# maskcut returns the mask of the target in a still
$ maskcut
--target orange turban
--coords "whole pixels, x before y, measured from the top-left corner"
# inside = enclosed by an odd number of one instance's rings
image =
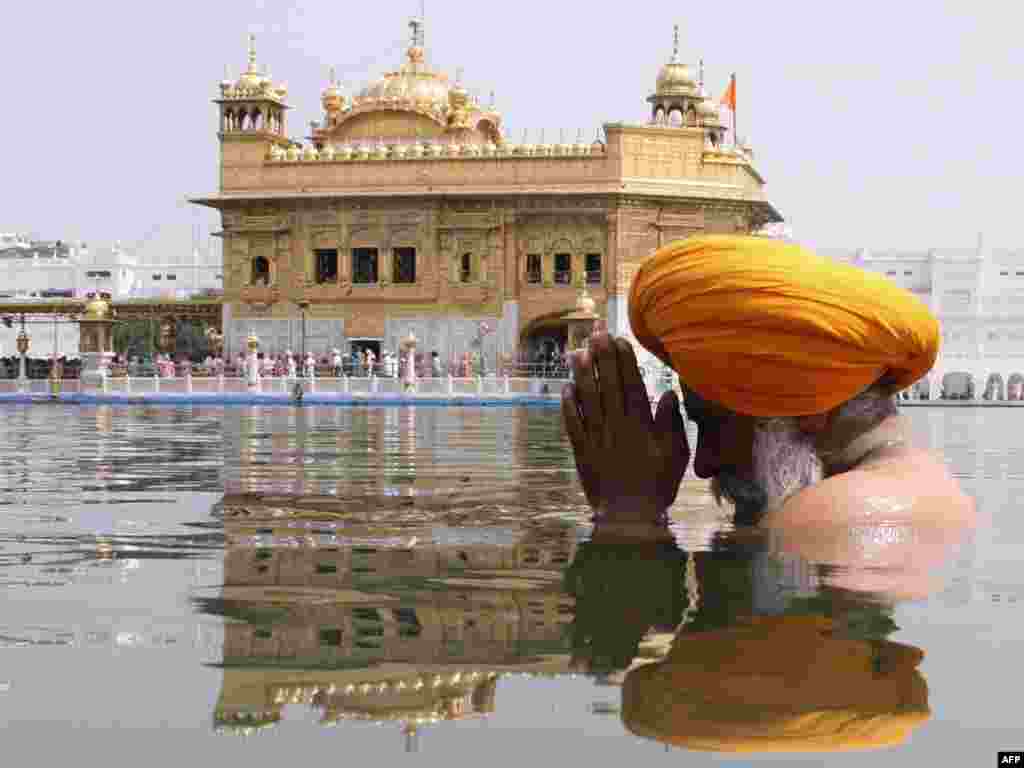
[[[897,390],[907,388],[931,369],[938,354],[940,334],[937,320],[920,300],[885,277],[819,256],[794,244],[759,237],[703,236],[673,242],[659,249],[640,266],[633,283],[629,303],[629,318],[636,340],[676,370],[684,384],[703,397],[737,413],[755,416],[794,416],[824,413],[857,395],[887,374]]]
[[[665,660],[636,667],[627,676],[622,689],[622,721],[635,735],[694,750],[729,752],[830,752],[901,745],[914,729],[929,719],[928,686],[917,669],[924,654],[917,648],[887,641],[872,642],[837,636],[831,620],[821,616],[754,617],[726,629],[679,635]]]

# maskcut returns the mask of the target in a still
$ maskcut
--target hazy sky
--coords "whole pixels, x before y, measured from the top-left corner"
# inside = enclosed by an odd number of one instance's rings
[[[672,23],[681,24],[681,53],[688,63],[705,58],[708,91],[718,97],[732,71],[737,72],[739,133],[751,140],[771,198],[803,242],[823,247],[923,248],[972,246],[982,231],[987,245],[1024,247],[1016,216],[1022,167],[1019,145],[1023,10],[1011,2],[776,2],[686,3],[643,0],[622,5],[528,0],[490,5],[442,0],[427,0],[427,48],[431,62],[452,74],[462,66],[466,85],[486,100],[493,89],[510,139],[532,138],[593,138],[603,121],[643,121],[658,68],[671,55]],[[86,3],[20,3],[7,9],[0,59],[6,90],[0,136],[5,151],[0,229],[105,245],[117,239],[146,256],[170,259],[189,254],[195,228],[218,230],[216,215],[183,203],[186,197],[215,191],[218,152],[215,95],[226,64],[235,78],[246,63],[246,34],[257,34],[258,62],[290,86],[290,134],[304,137],[310,120],[320,118],[319,97],[332,64],[350,90],[400,64],[409,17],[418,12],[419,0],[383,2],[98,2]]]

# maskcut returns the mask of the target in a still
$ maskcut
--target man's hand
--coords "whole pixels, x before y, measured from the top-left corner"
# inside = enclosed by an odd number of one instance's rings
[[[577,354],[573,360],[574,381],[563,389],[562,409],[565,426],[574,450],[577,469],[588,503],[607,521],[653,522],[659,519],[673,502],[690,459],[690,452],[677,396],[673,391],[663,394],[652,420],[650,403],[633,350],[628,341],[601,334],[591,338],[589,349]]]

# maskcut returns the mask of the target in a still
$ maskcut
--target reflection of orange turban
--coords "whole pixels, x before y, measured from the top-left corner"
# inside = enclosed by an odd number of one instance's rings
[[[636,735],[691,749],[736,752],[822,752],[900,745],[915,727],[929,718],[927,685],[916,668],[924,656],[919,649],[886,641],[872,643],[833,635],[831,621],[821,616],[789,616],[780,618],[758,617],[743,625],[678,637],[665,661],[639,666],[628,674],[622,689],[622,718],[627,728]]]
[[[735,412],[755,416],[799,416],[826,412],[861,392],[887,373],[898,390],[908,387],[931,368],[939,351],[939,328],[937,320],[923,303],[887,278],[816,255],[796,245],[760,237],[704,236],[668,243],[642,264],[635,277],[629,301],[629,318],[635,338],[676,370],[684,384],[702,396]]]

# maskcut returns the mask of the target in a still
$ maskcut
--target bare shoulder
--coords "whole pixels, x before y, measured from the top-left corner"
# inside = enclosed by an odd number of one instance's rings
[[[927,451],[910,449],[884,461],[833,476],[795,495],[779,509],[769,514],[764,522],[765,526],[849,523],[873,521],[902,522],[924,525],[972,526],[977,522],[974,501],[965,494],[939,457]]]

